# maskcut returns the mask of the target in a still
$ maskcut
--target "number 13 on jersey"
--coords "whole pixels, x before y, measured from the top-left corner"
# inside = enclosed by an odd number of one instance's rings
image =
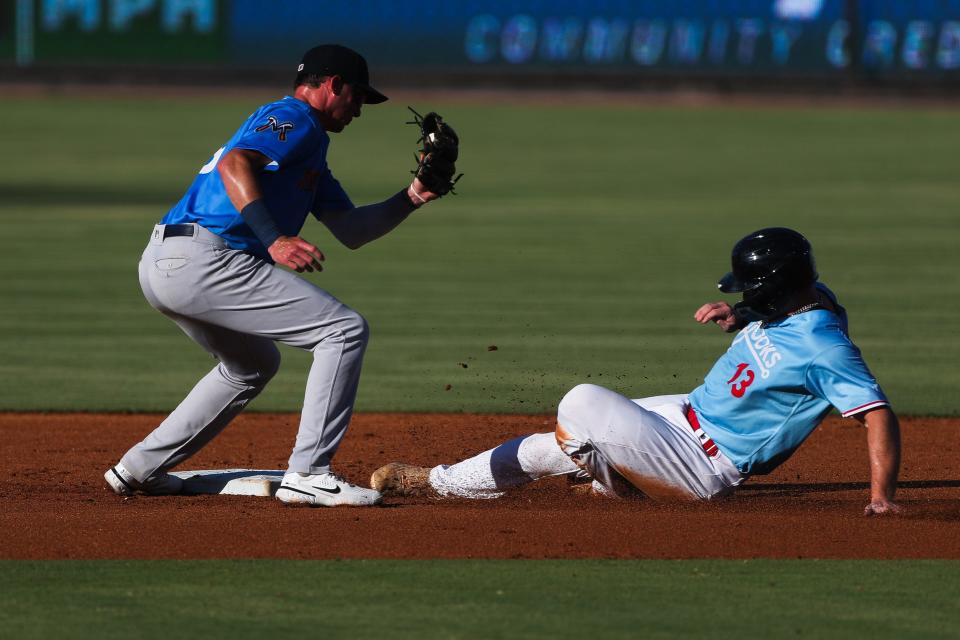
[[[749,367],[748,363],[740,363],[732,377],[727,382],[731,387],[731,394],[737,398],[742,398],[745,393],[747,388],[752,384],[755,378],[755,374]]]

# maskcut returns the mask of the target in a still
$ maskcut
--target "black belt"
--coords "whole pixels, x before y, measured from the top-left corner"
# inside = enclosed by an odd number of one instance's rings
[[[192,224],[169,224],[164,226],[163,239],[173,237],[194,236],[195,226]]]

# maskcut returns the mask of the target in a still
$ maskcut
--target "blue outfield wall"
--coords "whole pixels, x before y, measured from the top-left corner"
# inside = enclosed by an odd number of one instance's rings
[[[345,1],[317,3],[307,0],[289,0],[264,13],[260,0],[237,0],[231,14],[230,59],[247,64],[294,59],[309,43],[337,40],[363,51],[377,67],[425,65],[479,72],[519,70],[580,73],[590,69],[601,71],[733,75],[801,74],[841,77],[850,73],[877,76],[952,79],[960,74],[960,0],[593,0],[466,0],[459,2],[410,5],[390,0]]]
[[[376,69],[424,66],[470,74],[523,73],[581,74],[586,71],[664,75],[688,74],[725,76],[798,75],[841,78],[849,76],[946,81],[960,79],[960,0],[466,0],[410,3],[402,0],[7,0],[0,0],[0,58],[25,64],[67,61],[95,63],[128,62],[285,67],[294,64],[304,49],[319,42],[338,41],[363,51]]]
[[[251,20],[251,13],[260,3],[256,0],[239,0],[231,19],[235,59],[251,62],[257,57],[239,43],[265,39],[271,49],[291,55],[307,41],[336,39],[361,49],[377,64],[431,64],[443,67],[474,68],[493,67],[583,71],[584,66],[619,70],[666,69],[731,72],[781,69],[830,73],[835,71],[819,52],[832,23],[843,15],[844,0],[824,1],[817,20],[778,20],[771,0],[709,0],[585,1],[565,0],[471,0],[427,6],[418,13],[401,3],[386,1],[315,3],[305,0],[287,1],[279,12]],[[427,39],[438,44],[431,50],[422,45]]]

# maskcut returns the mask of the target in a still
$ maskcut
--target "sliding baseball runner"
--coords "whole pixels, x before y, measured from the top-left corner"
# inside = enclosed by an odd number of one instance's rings
[[[733,247],[732,270],[718,284],[723,293],[742,293],[742,300],[733,307],[724,302],[705,303],[694,316],[702,325],[713,322],[728,332],[739,331],[732,343],[707,374],[703,384],[689,393],[632,400],[601,386],[582,384],[570,390],[559,404],[556,431],[517,438],[461,462],[427,468],[393,462],[375,471],[370,486],[389,495],[433,495],[443,497],[495,498],[506,490],[549,475],[580,474],[590,477],[595,492],[611,496],[644,496],[655,499],[707,500],[727,495],[752,476],[767,474],[788,459],[833,408],[867,426],[867,446],[871,471],[871,493],[865,515],[896,513],[901,509],[894,501],[900,456],[899,425],[886,397],[848,335],[847,314],[828,287],[819,282],[811,246],[801,234],[787,228],[768,228],[747,235]]]

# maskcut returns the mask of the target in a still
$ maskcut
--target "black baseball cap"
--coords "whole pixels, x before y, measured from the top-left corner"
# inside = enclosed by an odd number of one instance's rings
[[[305,73],[328,76],[338,75],[346,82],[364,90],[366,95],[365,104],[376,104],[384,102],[389,98],[370,86],[367,62],[359,53],[342,45],[330,44],[325,44],[314,47],[305,53],[298,67],[298,73]]]

